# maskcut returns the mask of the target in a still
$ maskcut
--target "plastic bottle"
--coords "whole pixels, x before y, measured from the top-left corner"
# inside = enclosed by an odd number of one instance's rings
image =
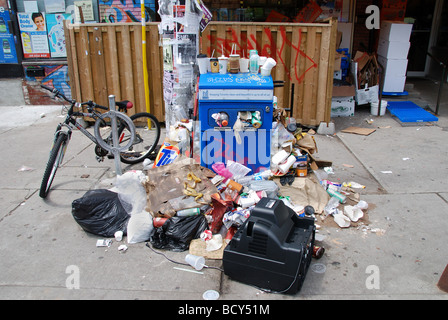
[[[253,175],[241,177],[236,180],[237,182],[243,185],[248,185],[251,181],[258,180],[266,180],[273,175],[271,171],[272,170],[264,170],[266,171],[259,172]]]
[[[251,50],[251,55],[249,61],[249,67],[250,73],[254,74],[258,74],[259,70],[259,56],[257,50]]]
[[[200,214],[200,209],[198,208],[192,208],[188,209],[184,209],[176,212],[177,216],[191,216]]]

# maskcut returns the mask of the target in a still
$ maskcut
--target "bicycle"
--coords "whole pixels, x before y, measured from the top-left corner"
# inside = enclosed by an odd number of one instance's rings
[[[97,104],[92,101],[83,102],[79,102],[69,99],[62,93],[56,89],[41,85],[41,87],[53,93],[53,98],[59,98],[71,104],[67,111],[67,115],[64,121],[58,124],[55,132],[50,154],[43,177],[39,194],[40,198],[46,198],[50,189],[57,170],[61,164],[65,154],[73,130],[77,129],[95,143],[95,152],[97,161],[103,161],[105,156],[113,159],[113,154],[118,149],[120,157],[120,161],[127,164],[133,164],[138,163],[151,156],[157,146],[160,135],[160,124],[155,116],[146,112],[137,113],[129,117],[125,114],[127,110],[133,107],[132,102],[125,100],[114,103],[118,106],[119,111],[113,111],[108,108]],[[90,117],[95,121],[94,126],[94,135],[85,129],[78,119],[80,117]],[[117,119],[117,135],[119,142],[118,146],[113,146],[113,133],[110,126],[113,117]],[[108,110],[108,112],[102,113],[94,109]],[[87,112],[82,111],[83,107],[87,107]],[[81,111],[74,111],[78,107]]]

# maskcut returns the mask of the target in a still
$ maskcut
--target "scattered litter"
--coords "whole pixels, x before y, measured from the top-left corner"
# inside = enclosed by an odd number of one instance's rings
[[[21,172],[29,171],[33,171],[36,169],[31,167],[30,167],[23,165],[16,171]]]
[[[348,217],[349,217],[351,221],[356,222],[361,218],[362,218],[364,214],[362,210],[359,208],[355,206],[346,205],[344,208],[344,214]]]
[[[110,247],[112,243],[112,240],[110,239],[98,239],[96,243],[96,246],[99,247]]]
[[[345,167],[352,168],[354,168],[354,165],[348,164],[341,164]]]
[[[317,273],[322,274],[326,272],[326,265],[325,265],[321,263],[315,263],[310,266],[310,267],[313,272]]]
[[[367,136],[376,131],[376,129],[367,128],[353,127],[348,127],[348,128],[341,130],[341,132],[348,133],[356,134],[361,135]]]
[[[85,179],[85,178],[89,178],[90,176],[90,174],[83,174],[83,176],[82,174],[80,178]]]
[[[392,171],[380,171],[381,173],[386,174],[392,174]]]
[[[118,251],[124,252],[129,248],[127,246],[123,244],[124,245],[120,245],[118,248]]]
[[[184,268],[174,267],[173,268],[173,269],[182,271],[194,273],[203,275],[204,273],[204,272],[193,270]]]
[[[218,300],[220,295],[219,294],[217,291],[213,290],[208,290],[203,293],[203,299],[206,300]]]
[[[116,241],[118,242],[122,241],[123,235],[123,231],[119,231],[115,232],[114,236]]]
[[[338,213],[333,215],[334,219],[334,220],[338,225],[338,226],[342,228],[346,228],[350,227],[350,218],[345,215],[339,210]]]
[[[404,161],[410,160],[410,158],[406,157],[402,158],[403,162]]]
[[[200,256],[193,255],[191,254],[187,254],[185,258],[185,261],[194,268],[198,271],[202,270],[205,266],[205,261],[204,257]]]

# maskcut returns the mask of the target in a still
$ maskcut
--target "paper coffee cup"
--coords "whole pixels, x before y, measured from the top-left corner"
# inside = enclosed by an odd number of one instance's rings
[[[249,71],[249,59],[245,58],[241,58],[239,61],[240,67],[240,72],[243,73],[248,73]]]
[[[222,74],[226,74],[227,72],[228,57],[224,57],[222,56],[218,58],[219,62],[219,73]]]
[[[197,56],[197,61],[199,69],[200,74],[206,74],[208,71],[208,66],[210,65],[210,61],[208,57],[204,54],[201,54]]]

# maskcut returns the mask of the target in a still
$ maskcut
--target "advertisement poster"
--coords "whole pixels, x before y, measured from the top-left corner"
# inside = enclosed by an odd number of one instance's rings
[[[8,27],[8,22],[10,19],[9,15],[9,11],[5,10],[0,10],[0,51],[0,64],[9,63],[18,63],[16,51],[15,46],[14,37],[11,33]],[[1,9],[5,7],[0,7]]]
[[[58,14],[46,14],[46,22],[48,34],[48,38],[50,53],[52,58],[57,57],[67,57],[66,51],[65,34],[64,35],[63,20],[70,19],[70,14],[56,13]]]
[[[50,58],[50,54],[47,37],[45,13],[35,12],[37,13],[17,13],[21,35],[24,57],[27,58]]]

